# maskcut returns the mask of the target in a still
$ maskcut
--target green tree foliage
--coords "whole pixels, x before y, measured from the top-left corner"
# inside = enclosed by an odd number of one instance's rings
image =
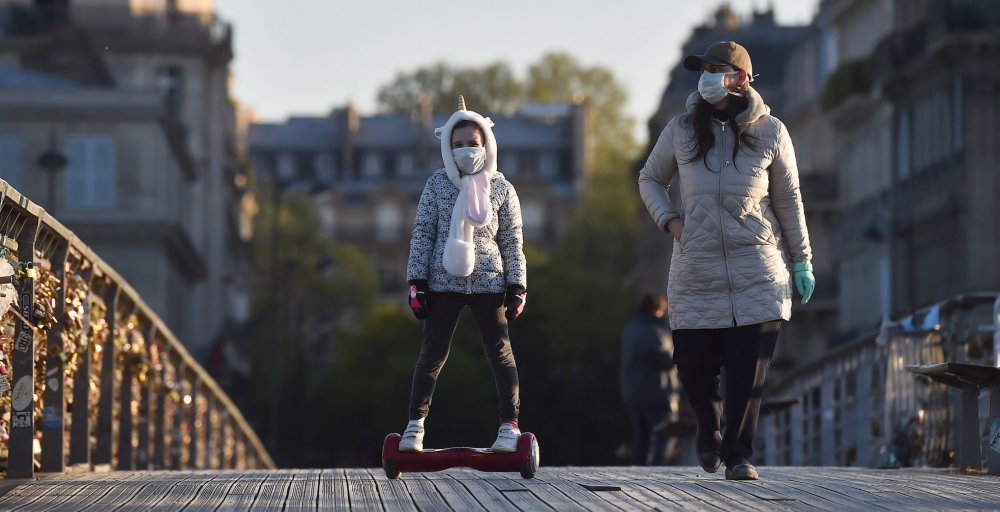
[[[454,67],[440,62],[427,67],[420,68],[412,72],[400,72],[391,83],[380,88],[377,94],[377,100],[381,109],[390,112],[405,112],[412,113],[418,111],[422,95],[430,100],[433,112],[450,114],[456,109],[458,96],[463,95],[472,110],[499,114],[512,113],[523,102],[523,85],[517,81],[509,65],[503,62],[498,62],[481,67]]]
[[[572,56],[564,53],[548,53],[529,67],[525,95],[533,102],[570,102],[586,99],[588,108],[588,127],[594,160],[594,167],[597,172],[622,172],[625,168],[619,166],[621,158],[636,152],[636,143],[632,134],[633,119],[624,114],[627,99],[627,95],[622,86],[616,82],[610,70],[600,66],[584,66]]]
[[[359,321],[372,307],[376,299],[378,286],[377,276],[368,259],[357,247],[333,243],[321,237],[319,221],[311,201],[300,193],[284,192],[277,209],[274,201],[263,201],[253,248],[256,267],[253,273],[252,337],[254,350],[251,360],[252,375],[261,377],[251,380],[249,392],[256,407],[256,416],[264,437],[276,449],[272,453],[280,465],[302,465],[304,453],[288,447],[302,446],[302,439],[317,440],[322,434],[300,426],[307,425],[312,406],[307,397],[316,384],[326,378],[336,342],[339,338],[357,330]],[[270,432],[270,414],[278,414],[278,433]],[[263,197],[273,197],[273,191],[265,190]]]

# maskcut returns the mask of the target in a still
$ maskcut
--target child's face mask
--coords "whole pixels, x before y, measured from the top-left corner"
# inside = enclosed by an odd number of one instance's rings
[[[458,168],[465,174],[474,174],[482,170],[485,165],[485,148],[481,147],[463,147],[461,148],[456,148],[452,150],[454,159]]]

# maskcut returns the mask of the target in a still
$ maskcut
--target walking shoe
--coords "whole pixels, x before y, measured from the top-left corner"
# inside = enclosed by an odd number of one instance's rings
[[[755,467],[747,462],[729,466],[728,464],[725,473],[725,478],[728,480],[758,480],[759,476]]]
[[[408,424],[402,436],[398,449],[401,452],[419,452],[423,451],[423,440],[425,431],[423,427],[415,424]]]
[[[516,422],[503,422],[498,431],[498,436],[491,448],[492,451],[497,452],[511,453],[517,451],[517,445],[521,432]]]
[[[721,465],[721,460],[719,454],[715,452],[699,452],[698,455],[699,462],[704,471],[711,473],[717,472]]]

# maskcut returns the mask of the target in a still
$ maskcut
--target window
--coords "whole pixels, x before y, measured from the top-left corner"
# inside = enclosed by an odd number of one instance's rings
[[[910,132],[909,111],[905,108],[901,113],[898,122],[898,142],[896,148],[897,152],[898,174],[900,181],[906,180],[910,174]]]
[[[362,171],[362,177],[372,179],[381,177],[382,171],[382,160],[379,154],[373,152],[365,154]]]
[[[551,152],[545,152],[540,155],[538,165],[538,177],[545,179],[554,179],[558,177],[558,160],[555,153]]]
[[[375,214],[376,239],[379,241],[396,241],[401,233],[400,229],[401,221],[401,212],[398,204],[391,202],[383,202],[378,205]]]
[[[521,210],[524,236],[530,240],[540,240],[544,233],[545,222],[544,205],[536,201],[523,201],[521,204]]]
[[[297,172],[295,154],[284,152],[277,156],[276,171],[276,179],[285,184],[293,180],[297,177]]]
[[[404,177],[412,176],[414,172],[414,159],[412,153],[402,153],[398,156],[397,163],[397,176]]]
[[[175,120],[181,119],[183,95],[183,73],[179,67],[172,66],[157,69],[157,87],[162,95],[165,107],[169,116]]]
[[[116,142],[112,136],[102,135],[70,135],[66,141],[67,166],[65,171],[66,177],[66,187],[65,202],[67,207],[84,209],[91,208],[111,208],[116,205],[117,187],[117,165]]]
[[[963,106],[962,99],[962,81],[960,76],[956,76],[954,82],[953,90],[952,111],[953,118],[952,122],[953,128],[953,147],[955,152],[960,152],[963,147],[963,121],[962,110]]]
[[[514,177],[518,176],[520,163],[518,154],[515,152],[506,152],[501,157],[500,171],[507,177]]]
[[[19,138],[15,136],[0,136],[0,177],[16,189],[22,190],[22,177],[21,146]]]
[[[315,176],[318,181],[325,183],[333,181],[335,174],[334,160],[330,154],[325,152],[320,152],[316,154],[314,162],[315,172]]]

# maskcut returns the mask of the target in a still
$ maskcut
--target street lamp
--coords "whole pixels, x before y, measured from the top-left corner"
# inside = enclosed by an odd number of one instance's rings
[[[46,206],[50,214],[54,212],[55,208],[55,186],[58,173],[64,170],[67,164],[67,159],[56,147],[54,134],[51,134],[49,148],[40,155],[36,161],[37,165],[46,171],[48,175]]]
[[[284,320],[279,314],[288,311],[284,308],[280,308],[282,301],[279,296],[283,286],[281,265],[279,261],[281,240],[280,233],[280,216],[284,190],[294,179],[294,167],[288,160],[289,156],[278,154],[270,169],[272,192],[271,231],[270,235],[271,251],[271,264],[269,290],[269,306],[271,338],[270,343],[274,344],[279,336],[279,321]],[[269,421],[272,451],[277,453],[279,445],[279,423],[278,418],[280,409],[277,386],[273,382],[269,389]],[[286,359],[283,351],[283,347],[279,347],[274,354],[275,359],[274,363],[278,368],[278,372],[283,372]]]

